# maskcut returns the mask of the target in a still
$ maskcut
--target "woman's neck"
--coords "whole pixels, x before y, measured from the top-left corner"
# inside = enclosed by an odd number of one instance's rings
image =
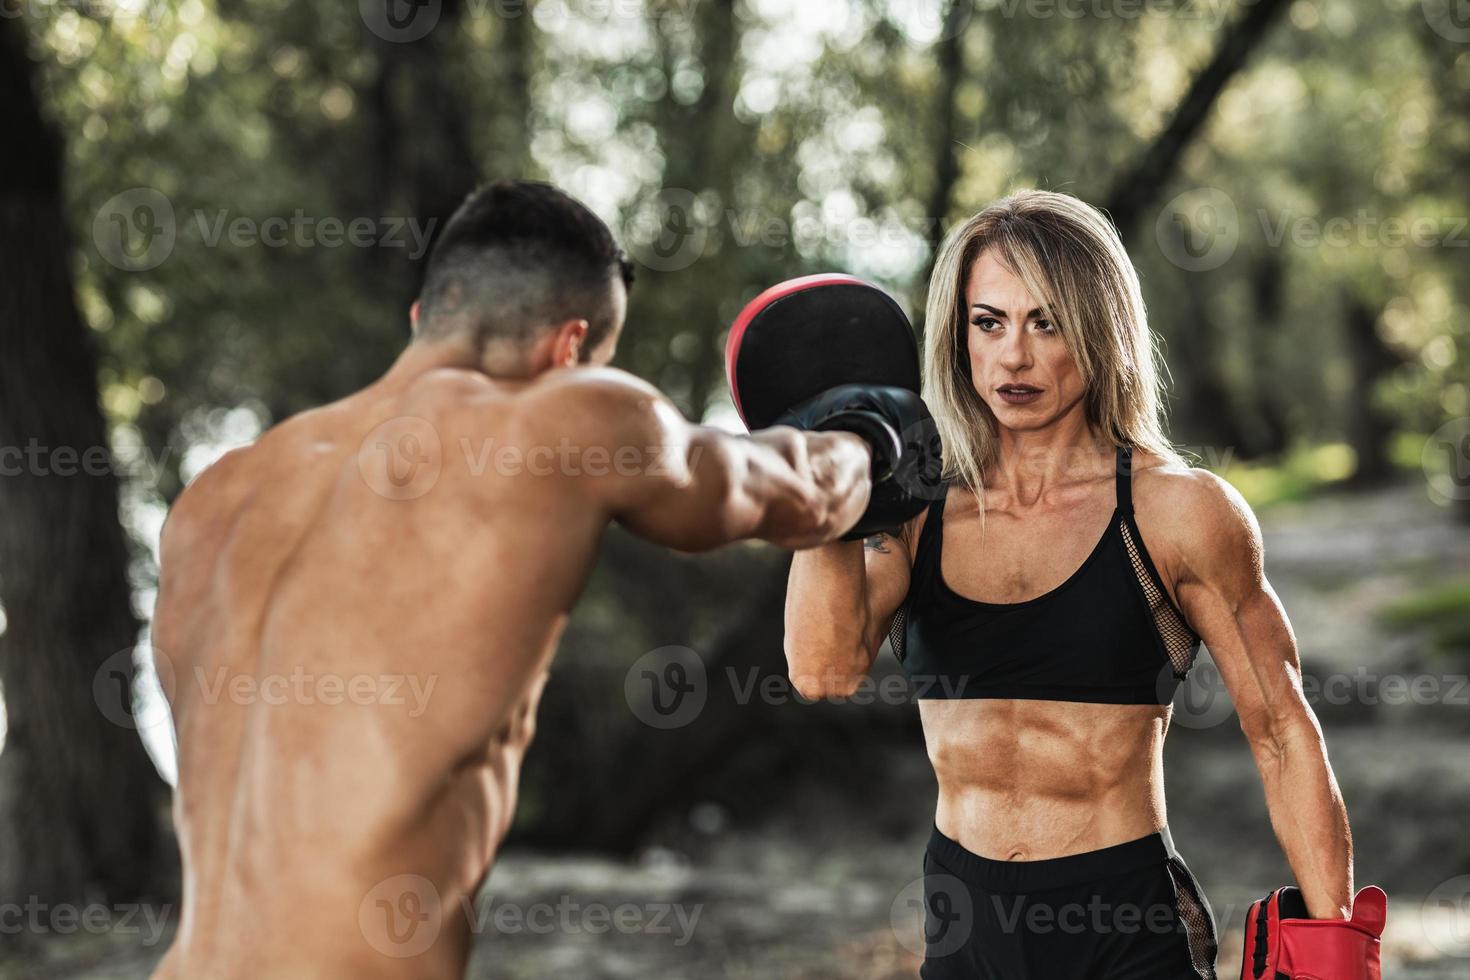
[[[1112,471],[1115,447],[1090,427],[1080,409],[1043,428],[1031,430],[998,429],[998,452],[996,461],[987,474],[986,489],[1007,493],[1022,505],[1034,503],[1051,489],[1092,481]]]

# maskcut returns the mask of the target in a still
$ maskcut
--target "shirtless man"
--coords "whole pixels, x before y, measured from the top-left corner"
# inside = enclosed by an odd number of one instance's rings
[[[175,815],[185,867],[182,925],[156,976],[191,979],[461,977],[473,940],[462,906],[484,879],[511,820],[519,771],[550,659],[610,520],[672,549],[700,551],[748,537],[798,549],[834,540],[862,517],[869,496],[870,448],[854,434],[778,428],[740,438],[688,424],[656,390],[609,368],[624,317],[629,269],[607,228],[584,207],[547,185],[508,182],[477,192],[450,221],[430,260],[409,347],[381,379],[343,400],[288,420],[203,473],[180,497],[164,529],[154,640],[177,677],[170,699],[180,749]]]

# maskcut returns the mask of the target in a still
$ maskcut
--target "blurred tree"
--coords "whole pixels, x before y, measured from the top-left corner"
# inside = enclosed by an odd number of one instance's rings
[[[1323,358],[1318,370],[1331,370],[1333,360],[1341,365],[1341,393],[1336,403],[1341,435],[1354,452],[1353,484],[1368,486],[1385,482],[1395,474],[1390,442],[1398,423],[1386,404],[1386,391],[1394,373],[1407,359],[1407,350],[1391,342],[1384,330],[1384,313],[1403,287],[1390,257],[1403,247],[1385,233],[1385,223],[1405,204],[1405,177],[1384,179],[1400,168],[1399,149],[1383,138],[1385,125],[1391,130],[1396,121],[1379,113],[1353,112],[1374,64],[1393,46],[1407,46],[1402,32],[1377,52],[1359,52],[1349,38],[1338,39],[1331,34],[1319,40],[1324,62],[1319,70],[1302,74],[1307,103],[1318,110],[1302,119],[1291,167],[1299,184],[1309,192],[1318,212],[1300,219],[1283,209],[1273,224],[1298,240],[1282,239],[1276,247],[1298,247],[1322,277],[1322,306],[1337,334],[1331,357]],[[1367,161],[1343,152],[1344,145],[1363,148]],[[1403,93],[1403,108],[1410,113],[1417,98]]]
[[[1126,172],[1115,183],[1104,205],[1126,242],[1131,239],[1141,215],[1155,201],[1174,173],[1182,154],[1200,132],[1225,87],[1242,69],[1251,53],[1261,44],[1273,24],[1289,5],[1288,0],[1255,0],[1225,29],[1210,60],[1194,77],[1188,90],[1175,108],[1166,126]]]
[[[1345,285],[1342,302],[1344,335],[1354,390],[1359,394],[1348,403],[1347,436],[1356,456],[1352,481],[1362,485],[1380,484],[1390,479],[1395,471],[1389,448],[1396,423],[1378,397],[1378,387],[1403,360],[1384,340],[1379,331],[1379,320],[1383,306],[1372,304],[1350,285]]]
[[[659,98],[620,105],[622,127],[655,133],[663,170],[656,185],[647,186],[630,207],[640,279],[631,300],[629,340],[619,362],[658,385],[692,418],[703,419],[722,377],[721,337],[733,314],[730,305],[751,278],[744,260],[750,253],[736,245],[742,214],[763,215],[766,202],[741,195],[742,164],[752,158],[752,126],[736,115],[735,102],[743,74],[739,53],[743,29],[735,0],[710,0],[687,8],[688,21],[677,30],[659,29],[670,20],[669,4],[652,4],[647,12],[653,48],[649,55],[663,81]]]
[[[1289,417],[1285,394],[1278,386],[1269,383],[1272,349],[1269,338],[1282,332],[1286,285],[1286,263],[1277,250],[1270,250],[1255,257],[1250,273],[1253,329],[1248,332],[1249,343],[1250,381],[1246,388],[1247,397],[1251,402],[1256,423],[1251,435],[1243,437],[1250,456],[1276,457],[1290,448]]]
[[[1237,450],[1248,442],[1241,424],[1242,413],[1235,403],[1235,393],[1225,369],[1221,349],[1225,326],[1220,322],[1212,296],[1213,276],[1207,271],[1187,271],[1179,280],[1184,302],[1179,329],[1173,330],[1174,342],[1170,350],[1177,355],[1170,360],[1182,372],[1188,396],[1184,403],[1184,422],[1197,439],[1212,447],[1228,447]],[[1175,224],[1170,224],[1158,234],[1173,236],[1176,254],[1186,254],[1184,239],[1189,232]]]
[[[948,0],[943,16],[940,41],[936,44],[936,61],[938,72],[935,100],[936,134],[934,178],[926,214],[942,223],[953,209],[955,188],[960,176],[960,144],[956,137],[962,107],[959,103],[959,94],[966,70],[965,59],[966,28],[972,13],[973,0]],[[926,293],[939,252],[936,241],[922,281]]]
[[[7,902],[86,903],[101,896],[114,903],[169,895],[174,861],[171,844],[163,829],[166,791],[135,732],[124,726],[132,711],[133,651],[139,633],[127,573],[128,553],[119,519],[118,485],[98,397],[94,339],[78,314],[73,292],[62,196],[62,143],[37,104],[23,20],[8,10],[0,18],[0,122],[12,146],[0,159],[0,252],[8,283],[0,293],[0,327],[6,355],[0,359],[0,439],[10,465],[0,482],[0,592],[8,624],[0,638],[0,670],[9,728],[0,765],[0,892]]]
[[[717,681],[725,669],[754,670],[763,676],[782,671],[780,632],[781,569],[738,549],[693,559],[642,544],[614,529],[583,605],[614,601],[620,610],[613,633],[577,627],[565,638],[562,670],[543,698],[542,743],[528,756],[518,834],[540,845],[628,851],[643,843],[662,818],[693,803],[697,794],[738,759],[763,721],[760,702],[737,703],[729,684]],[[688,416],[701,420],[724,389],[722,339],[740,301],[765,284],[792,274],[789,239],[764,246],[756,237],[771,218],[788,212],[792,189],[752,179],[760,155],[757,120],[736,110],[744,67],[739,55],[745,25],[735,0],[715,0],[680,11],[672,4],[651,4],[645,14],[652,48],[649,69],[660,81],[626,80],[657,95],[616,105],[621,131],[653,139],[662,176],[628,203],[632,255],[640,264],[619,362],[663,388]],[[693,728],[670,733],[650,729],[629,712],[619,672],[607,670],[609,643],[620,647],[616,665],[670,643],[703,650],[711,679],[709,703]],[[607,65],[607,77],[626,78],[632,65]]]
[[[785,564],[767,551],[735,549],[714,559],[676,556],[615,530],[609,537],[599,571],[603,585],[647,638],[639,653],[673,644],[697,651],[705,676],[696,679],[704,701],[695,721],[666,731],[643,723],[630,711],[622,664],[607,661],[605,644],[586,632],[568,637],[570,660],[590,646],[600,654],[581,678],[579,668],[561,669],[543,699],[541,730],[560,734],[528,758],[522,796],[530,805],[518,818],[518,838],[537,845],[628,853],[645,844],[662,823],[717,790],[722,775],[772,742],[771,702],[758,694],[760,683],[785,676],[782,649]],[[711,617],[701,596],[739,599],[722,617]]]
[[[1417,25],[1415,38],[1436,104],[1434,114],[1435,153],[1427,155],[1422,181],[1425,190],[1454,203],[1448,213],[1449,221],[1460,223],[1459,244],[1451,246],[1458,251],[1466,248],[1465,205],[1470,199],[1470,55],[1463,44],[1451,40],[1462,37],[1463,26],[1452,19],[1450,6],[1425,4],[1425,20]],[[1438,396],[1429,424],[1470,416],[1470,320],[1461,313],[1451,322],[1444,375],[1434,387]],[[1463,254],[1450,253],[1448,279],[1462,306],[1470,303],[1470,282],[1464,274]],[[1462,495],[1454,501],[1454,513],[1462,523],[1470,524],[1470,495]]]
[[[1263,0],[1250,6],[1223,30],[1210,59],[1195,75],[1161,131],[1114,184],[1103,205],[1127,245],[1136,248],[1138,231],[1145,212],[1156,205],[1174,176],[1185,151],[1200,134],[1230,80],[1240,73],[1252,52],[1259,47],[1288,4],[1285,0]],[[1234,403],[1234,392],[1219,352],[1221,328],[1205,271],[1185,271],[1182,285],[1186,306],[1178,328],[1170,331],[1178,357],[1172,359],[1189,397],[1184,401],[1185,425],[1195,440],[1251,455],[1253,441],[1241,420],[1250,416]],[[1174,235],[1177,250],[1182,229],[1173,226],[1156,234]]]

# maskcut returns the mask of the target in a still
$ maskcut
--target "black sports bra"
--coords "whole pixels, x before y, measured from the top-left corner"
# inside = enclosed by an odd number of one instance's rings
[[[1131,490],[1131,449],[1118,450],[1117,505],[1106,531],[1082,566],[1061,585],[1036,598],[1016,603],[987,603],[960,596],[947,586],[941,572],[943,520],[948,484],[929,508],[915,557],[909,593],[891,628],[890,637],[919,698],[1006,698],[1118,704],[1167,704],[1194,661],[1201,641],[1168,596],[1133,518]]]

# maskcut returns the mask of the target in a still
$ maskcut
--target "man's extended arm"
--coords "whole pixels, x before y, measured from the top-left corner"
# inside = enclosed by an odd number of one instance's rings
[[[691,425],[657,390],[622,372],[599,370],[569,385],[559,410],[579,417],[590,441],[605,447],[614,461],[609,473],[588,482],[609,515],[639,536],[677,550],[698,552],[746,538],[764,539],[788,548],[805,548],[831,541],[855,525],[869,500],[871,453],[863,439],[848,432],[802,432],[782,426],[746,436],[735,436],[710,427]]]

